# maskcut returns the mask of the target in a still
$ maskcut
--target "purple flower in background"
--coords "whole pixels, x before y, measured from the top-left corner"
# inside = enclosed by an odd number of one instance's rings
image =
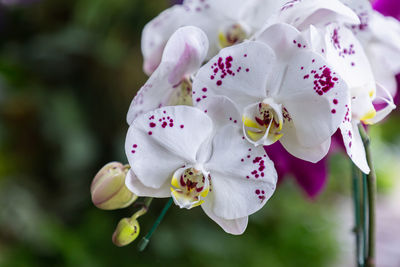
[[[373,4],[373,8],[381,13],[386,16],[391,16],[399,20],[400,20],[400,1],[396,0],[375,0]]]
[[[321,193],[326,183],[328,170],[327,163],[327,157],[323,158],[322,160],[317,163],[311,163],[297,158],[288,153],[282,146],[279,142],[274,143],[274,144],[267,147],[264,147],[268,155],[275,165],[278,175],[279,182],[282,182],[287,175],[292,174],[299,185],[309,197],[313,199]]]

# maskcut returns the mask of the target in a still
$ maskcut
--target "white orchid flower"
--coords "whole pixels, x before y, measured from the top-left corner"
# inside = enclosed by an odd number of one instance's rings
[[[287,24],[279,23],[270,26],[265,31],[260,34],[258,38],[283,54],[292,56],[294,50],[290,47],[283,47],[281,39],[289,40],[291,39],[296,40],[299,46],[306,47],[319,54],[332,66],[343,79],[349,88],[350,92],[346,107],[346,114],[340,126],[340,127],[347,153],[356,165],[365,173],[369,173],[369,169],[366,158],[365,151],[361,138],[358,131],[358,124],[361,122],[368,124],[376,123],[385,117],[395,108],[392,97],[386,91],[383,86],[378,86],[378,95],[375,78],[368,58],[364,51],[363,47],[350,29],[346,28],[343,24],[335,23],[331,23],[318,28],[312,25],[300,32]],[[387,103],[386,107],[377,112],[372,104],[377,100]],[[275,37],[280,33],[286,33],[280,38]]]
[[[139,196],[166,197],[172,197],[177,206],[189,209],[200,206],[209,217],[217,223],[227,232],[233,234],[242,234],[247,225],[248,216],[261,208],[272,195],[276,186],[277,176],[275,169],[262,147],[255,148],[246,141],[238,124],[239,114],[233,105],[226,99],[216,98],[209,101],[203,110],[186,106],[174,106],[161,108],[139,116],[132,124],[128,131],[125,146],[126,153],[131,169],[126,181],[127,188]]]
[[[358,129],[358,125],[361,121],[366,124],[370,124],[377,123],[388,115],[395,107],[392,96],[380,84],[377,88],[374,75],[367,56],[364,51],[363,47],[351,30],[342,25],[332,23],[321,29],[317,29],[311,26],[309,30],[309,34],[313,49],[320,52],[331,65],[335,67],[350,89],[351,105],[348,106],[347,114],[340,127],[347,153],[356,165],[365,173],[369,173],[369,169],[363,144]],[[386,107],[378,111],[375,110],[373,103],[376,99],[387,103]]]
[[[329,149],[331,135],[335,132],[345,116],[346,108],[349,104],[349,92],[346,84],[320,55],[307,49],[300,39],[292,39],[290,31],[284,33],[277,31],[275,37],[276,53],[267,45],[258,41],[250,41],[221,50],[219,54],[201,68],[194,79],[193,88],[193,103],[196,104],[206,100],[211,95],[223,95],[229,97],[238,107],[242,114],[243,129],[245,137],[255,145],[269,145],[279,140],[288,152],[299,158],[313,162],[317,162],[326,155]]]
[[[400,71],[400,22],[391,17],[385,17],[378,12],[372,9],[370,1],[366,0],[342,0],[343,3],[351,8],[360,18],[361,24],[357,25],[348,24],[348,26],[355,34],[363,46],[371,65],[376,81],[390,92],[393,97],[397,90],[397,85],[395,77]],[[385,96],[386,94],[381,95]]]
[[[208,41],[206,36],[201,29],[191,26],[187,26],[179,29],[171,36],[166,46],[163,54],[161,63],[146,83],[138,92],[131,104],[127,117],[128,124],[131,124],[138,115],[163,106],[181,104],[186,104],[191,105],[191,87],[190,76],[199,69],[207,53],[208,47]]]
[[[144,27],[142,34],[142,39],[141,46],[144,59],[144,72],[149,75],[157,68],[161,60],[162,53],[167,42],[170,37],[179,27],[186,26],[196,26],[203,30],[206,34],[210,43],[210,48],[208,52],[208,58],[210,58],[218,52],[221,35],[221,30],[227,30],[228,34],[241,35],[245,33],[246,29],[240,28],[237,22],[242,9],[243,1],[239,0],[187,0],[181,5],[175,5],[161,13]],[[223,38],[235,38],[235,36],[228,36],[222,35]]]

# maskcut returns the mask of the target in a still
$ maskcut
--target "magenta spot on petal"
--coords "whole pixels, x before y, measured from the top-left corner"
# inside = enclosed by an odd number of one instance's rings
[[[149,130],[148,135],[152,135],[152,132],[150,131]]]
[[[335,108],[334,110],[333,108],[331,111],[332,114],[335,114],[336,112]]]
[[[249,68],[246,68],[246,72],[249,72]]]
[[[152,122],[148,125],[152,128],[156,127],[156,124]]]
[[[338,100],[336,99],[334,99],[333,102],[336,106],[338,104]]]
[[[133,148],[137,148],[137,144],[135,144],[134,143]]]
[[[222,81],[220,80],[218,80],[216,84],[219,86],[222,85]]]
[[[255,192],[257,195],[260,194],[260,190],[258,188]]]
[[[203,92],[207,92],[207,88],[203,88],[202,90]]]
[[[184,127],[184,125],[180,125],[180,128],[183,129]]]

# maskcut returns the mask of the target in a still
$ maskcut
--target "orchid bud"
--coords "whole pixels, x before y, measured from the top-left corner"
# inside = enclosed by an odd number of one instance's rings
[[[95,206],[101,209],[107,210],[111,210],[124,208],[132,204],[138,197],[134,194],[126,187],[125,182],[126,175],[129,169],[129,165],[123,165],[118,162],[112,162],[105,165],[96,175],[92,182],[91,187],[91,191],[92,201]]]
[[[125,246],[129,244],[135,240],[138,237],[140,230],[139,224],[136,218],[125,218],[121,219],[116,228],[112,236],[112,241],[115,245],[120,247]]]

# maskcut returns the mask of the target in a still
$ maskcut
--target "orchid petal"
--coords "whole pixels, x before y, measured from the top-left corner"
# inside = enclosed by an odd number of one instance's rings
[[[394,62],[400,63],[400,58],[396,59],[400,54],[395,53],[382,44],[368,44],[366,52],[368,56],[370,63],[375,79],[376,83],[379,84],[388,90],[392,96],[395,96],[397,91],[397,82],[395,76],[398,73],[400,73],[400,71],[393,71],[399,68],[396,66],[392,66]],[[379,90],[377,90],[377,98],[379,95]]]
[[[289,153],[297,158],[314,163],[318,162],[328,154],[330,146],[331,142],[331,138],[329,138],[320,144],[313,146],[308,147],[301,144],[297,138],[296,134],[296,130],[292,123],[285,123],[282,133],[283,133],[282,138],[279,140],[282,145]]]
[[[187,164],[194,164],[199,150],[201,146],[210,136],[212,132],[212,122],[209,117],[199,110],[191,107],[183,106],[176,106],[161,108],[147,113],[140,116],[133,122],[128,131],[125,146],[125,151],[133,172],[137,175],[137,177],[146,187],[159,188],[172,178],[172,174],[179,168]]]
[[[215,215],[222,218],[230,220],[245,217],[255,212],[261,208],[271,196],[275,190],[277,179],[277,175],[272,163],[267,156],[262,146],[254,147],[247,142],[243,137],[240,128],[233,125],[227,125],[218,132],[213,141],[213,154],[210,160],[206,163],[205,168],[210,171],[212,189],[209,194],[213,196],[210,204]]]
[[[168,9],[167,9],[161,13],[144,27],[142,34],[141,44],[142,52],[144,59],[144,63],[143,68],[145,73],[148,75],[152,74],[157,68],[161,61],[162,56],[164,48],[167,42],[170,37],[181,24],[181,21],[184,17],[185,11],[182,6],[176,5]]]
[[[350,98],[348,89],[345,82],[331,69],[323,58],[317,54],[310,51],[303,51],[294,56],[291,62],[289,62],[284,81],[283,82],[279,94],[276,98],[277,102],[282,104],[288,115],[283,128],[283,134],[293,130],[296,132],[290,134],[293,138],[297,138],[295,142],[304,147],[314,147],[320,145],[333,135],[341,123],[346,112],[346,105],[349,105]],[[287,120],[294,125],[285,130]]]
[[[397,54],[397,60],[392,57],[393,63],[400,67],[399,59],[400,47],[400,25],[399,21],[391,17],[386,17],[382,15],[375,11],[372,14],[371,19],[369,24],[369,28],[373,37],[372,41],[378,43],[385,44],[389,48],[393,49]],[[400,69],[397,70],[400,71]]]
[[[197,74],[194,80],[193,87],[194,92],[196,92],[193,96],[193,103],[198,103],[203,99],[197,94],[200,93],[206,97],[210,95],[224,95],[229,97],[238,107],[240,111],[250,104],[257,102],[263,99],[267,96],[266,92],[268,76],[271,73],[272,65],[275,60],[274,52],[267,46],[259,42],[245,42],[234,46],[222,49],[219,54],[202,67]],[[205,88],[206,92],[200,92]]]
[[[278,58],[286,60],[290,58],[301,49],[309,47],[308,41],[306,40],[296,28],[288,24],[282,23],[276,23],[267,28],[257,36],[257,40],[266,44],[273,49],[276,54]]]
[[[279,11],[283,4],[287,2],[287,0],[275,0],[271,1],[267,0],[245,0],[247,1],[242,1],[244,5],[241,10],[240,19],[244,23],[252,28],[252,30],[257,30],[261,28],[266,22],[268,20],[277,15],[275,14]]]
[[[237,235],[242,235],[245,230],[247,226],[248,222],[248,216],[236,219],[230,220],[222,218],[218,216],[214,213],[212,209],[212,205],[211,205],[213,202],[210,195],[201,206],[204,211],[208,217],[209,217],[214,221],[226,232],[230,234]]]
[[[282,7],[279,21],[288,23],[294,26],[300,30],[306,29],[311,25],[318,25],[323,26],[328,23],[335,21],[339,21],[343,23],[355,24],[359,24],[359,18],[353,11],[338,0],[305,0],[301,1],[293,0],[288,2]]]
[[[171,196],[170,187],[170,183],[168,180],[159,188],[153,188],[145,186],[136,176],[131,169],[127,174],[126,178],[125,183],[128,189],[136,195],[140,197],[149,197],[164,198],[169,197]]]
[[[161,62],[169,62],[173,67],[167,81],[174,86],[181,81],[183,77],[187,76],[197,71],[206,57],[208,50],[208,39],[204,32],[199,28],[191,26],[184,26],[186,27],[179,28],[171,37],[165,47]]]
[[[224,126],[230,124],[235,125],[239,125],[240,121],[241,121],[240,114],[235,104],[228,98],[224,96],[211,96],[199,103],[196,107],[203,111],[212,119],[213,123],[213,128],[215,132],[222,128]]]
[[[337,24],[331,24],[326,27],[325,41],[326,43],[326,59],[335,69],[341,76],[348,85],[351,91],[353,96],[366,92],[369,93],[374,94],[376,90],[374,77],[367,57],[362,46],[352,32],[348,29],[342,26],[338,26]]]
[[[363,142],[358,129],[358,121],[345,121],[340,127],[341,135],[342,133],[343,140],[347,153],[357,167],[364,173],[369,174],[370,170],[366,157],[365,149],[363,143]]]
[[[386,118],[391,112],[393,110],[397,107],[396,106],[392,97],[390,93],[383,87],[378,84],[377,85],[377,91],[378,95],[381,95],[386,94],[386,98],[382,97],[380,97],[381,102],[385,102],[387,105],[383,108],[381,110],[377,111],[375,116],[374,117],[370,119],[364,120],[365,123],[370,124],[374,124],[379,122]]]
[[[173,94],[174,90],[173,86],[168,81],[169,74],[172,67],[169,63],[165,63],[160,65],[141,89],[137,93],[130,105],[129,110],[127,114],[127,122],[130,126],[138,116],[147,112],[163,106],[167,106],[170,98]]]

